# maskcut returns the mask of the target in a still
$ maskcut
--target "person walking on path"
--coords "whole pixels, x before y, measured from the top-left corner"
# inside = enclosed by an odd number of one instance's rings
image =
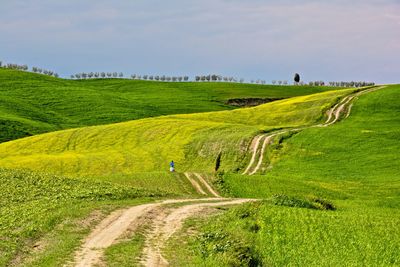
[[[175,172],[175,164],[173,160],[170,162],[170,172]]]

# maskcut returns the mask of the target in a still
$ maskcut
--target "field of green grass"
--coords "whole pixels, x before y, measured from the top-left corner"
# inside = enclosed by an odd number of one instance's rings
[[[247,146],[256,133],[282,127],[295,127],[301,125],[312,124],[321,119],[325,110],[352,90],[339,90],[278,101],[256,107],[238,110],[185,115],[174,115],[99,126],[94,126],[55,132],[29,137],[0,144],[0,165],[9,169],[2,171],[3,186],[0,191],[2,206],[0,223],[3,236],[9,237],[2,240],[0,263],[8,264],[22,262],[26,265],[51,266],[71,258],[71,253],[92,225],[78,231],[75,226],[94,209],[105,210],[151,197],[182,196],[198,196],[181,172],[185,170],[197,170],[203,172],[213,172],[216,156],[222,151],[222,167],[227,170],[232,170],[246,163],[248,159]],[[112,257],[116,253],[124,253],[124,249],[136,249],[137,242],[131,241],[109,250],[107,256],[110,262],[119,260]],[[62,240],[56,245],[52,244],[39,252],[32,252],[38,239],[43,240],[48,232],[50,241],[56,238]],[[178,173],[172,174],[167,172],[168,163],[172,158],[178,163]],[[34,169],[37,173],[10,169]],[[78,179],[56,177],[55,174],[78,178]],[[57,228],[67,220],[66,227]]]
[[[33,267],[38,262],[46,266],[54,266],[59,265],[69,258],[78,245],[80,240],[100,218],[105,216],[101,213],[91,222],[85,218],[95,210],[108,212],[118,207],[144,202],[149,198],[172,196],[173,194],[161,191],[153,191],[145,189],[140,189],[125,185],[118,185],[114,183],[84,181],[51,175],[40,174],[27,171],[19,171],[0,169],[0,181],[1,185],[0,196],[0,266],[19,264],[29,257]],[[39,237],[45,243],[36,243]],[[46,253],[40,254],[41,250],[46,250]]]
[[[248,162],[248,147],[253,136],[260,132],[278,128],[313,124],[322,119],[325,110],[332,106],[339,98],[353,91],[349,90],[330,91],[307,96],[302,96],[270,103],[255,107],[228,111],[183,115],[176,115],[144,119],[109,125],[86,127],[43,134],[0,144],[0,166],[8,168],[26,168],[37,171],[76,177],[106,177],[167,170],[169,160],[175,160],[179,172],[188,171],[213,172],[215,165],[215,161],[219,153],[222,153],[221,167],[228,171],[235,170]]]
[[[181,253],[167,253],[170,262],[177,266],[381,266],[400,265],[400,208],[400,118],[400,85],[393,86],[361,96],[355,101],[350,117],[329,127],[308,129],[277,139],[266,153],[264,173],[252,176],[239,174],[249,161],[249,145],[255,135],[277,129],[312,125],[324,121],[326,110],[356,89],[337,90],[321,87],[287,87],[216,83],[162,83],[114,79],[77,81],[65,80],[28,73],[0,69],[0,142],[34,134],[38,135],[0,143],[0,169],[0,201],[0,265],[59,266],[71,260],[80,240],[103,218],[114,209],[167,197],[199,197],[182,172],[189,171],[204,173],[225,196],[264,199],[260,202],[242,205],[212,217],[189,220],[180,236],[174,236],[165,251],[175,251],[179,243]],[[137,259],[145,240],[141,232],[106,250],[104,260],[112,266],[128,266]],[[235,109],[224,104],[227,99],[249,97],[289,98],[250,108]],[[217,180],[213,177],[217,156],[221,154],[221,165]],[[169,160],[176,161],[177,173],[168,173]]]
[[[51,131],[93,125],[98,125],[173,114],[183,114],[199,112],[226,110],[235,108],[225,104],[228,99],[237,98],[284,98],[315,93],[333,89],[328,87],[290,86],[275,86],[223,83],[175,83],[140,81],[121,79],[73,80],[60,79],[43,75],[0,68],[0,142]]]
[[[396,85],[360,97],[355,103],[350,117],[345,120],[327,128],[315,128],[304,130],[285,140],[270,153],[274,155],[273,163],[264,175],[246,176],[230,173],[225,174],[223,179],[225,190],[235,197],[248,197],[270,199],[263,202],[235,208],[225,214],[198,224],[201,234],[191,240],[190,247],[181,258],[191,259],[195,263],[201,263],[205,266],[231,266],[240,259],[239,264],[257,263],[267,266],[396,266],[400,264],[400,175],[400,101],[400,86]],[[336,210],[324,210],[321,203],[332,204]],[[277,197],[285,201],[276,201]]]

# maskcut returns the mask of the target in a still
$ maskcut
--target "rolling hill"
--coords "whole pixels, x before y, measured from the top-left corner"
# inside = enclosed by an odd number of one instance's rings
[[[236,84],[158,83],[124,80],[101,80],[71,81],[0,69],[0,78],[9,75],[17,82],[3,82],[6,86],[0,87],[2,106],[0,117],[12,124],[16,121],[37,127],[38,132],[51,132],[0,143],[0,164],[1,196],[0,235],[0,265],[55,266],[68,262],[89,231],[113,210],[173,196],[195,198],[200,197],[183,173],[200,173],[226,196],[245,199],[256,198],[261,201],[246,204],[210,218],[201,216],[191,219],[162,248],[172,265],[214,266],[349,265],[395,265],[400,263],[398,252],[400,233],[397,226],[400,217],[399,180],[399,102],[400,86],[394,85],[361,96],[353,102],[350,117],[328,127],[305,127],[325,122],[327,111],[347,96],[352,95],[359,89],[336,90],[304,87],[267,87]],[[254,175],[240,175],[251,159],[251,146],[255,136],[283,129],[299,128],[306,128],[275,137],[264,153],[263,168]],[[145,236],[140,232],[104,251],[108,261],[131,266],[132,255],[140,255],[145,245]],[[289,98],[249,108],[236,109],[223,104],[228,98],[255,97]],[[177,164],[177,173],[168,173],[168,162],[173,159]],[[215,173],[216,158],[221,159],[219,172]],[[159,94],[165,87],[174,94]],[[139,103],[136,110],[128,107],[135,101]],[[24,92],[37,95],[23,98]],[[81,128],[53,131],[77,126]],[[55,90],[50,98],[49,89]],[[181,253],[175,253],[178,245]]]
[[[215,160],[221,152],[222,168],[230,171],[241,167],[246,161],[248,147],[253,136],[260,132],[286,127],[295,127],[313,124],[322,119],[324,112],[335,103],[341,97],[354,91],[354,89],[330,91],[307,96],[302,96],[274,102],[251,108],[217,112],[183,115],[175,115],[137,120],[128,122],[99,126],[94,126],[54,132],[21,139],[0,144],[0,166],[8,168],[26,168],[37,171],[76,177],[106,177],[165,170],[168,163],[172,158],[176,162],[179,171],[195,170],[205,172],[212,172],[215,166]]]
[[[229,99],[246,98],[284,98],[314,93],[333,89],[328,87],[290,86],[272,86],[248,84],[216,83],[197,83],[193,82],[181,83],[153,82],[122,79],[72,80],[60,79],[38,74],[0,68],[0,142],[8,141],[27,136],[64,129],[134,120],[143,118],[174,114],[181,114],[232,109],[236,107],[225,104]]]
[[[216,156],[222,151],[223,169],[233,169],[245,163],[247,156],[247,147],[254,134],[276,128],[311,124],[321,119],[324,111],[339,99],[353,90],[339,90],[278,101],[256,107],[236,110],[156,117],[106,125],[85,127],[42,134],[0,144],[1,156],[1,166],[9,168],[0,170],[0,176],[3,186],[0,192],[1,207],[0,234],[8,237],[0,241],[0,265],[6,264],[18,265],[23,262],[25,266],[56,265],[68,259],[88,230],[112,209],[149,201],[155,198],[171,196],[198,196],[181,171],[188,170],[213,171]],[[33,74],[0,69],[0,73],[10,75],[8,82],[2,82],[2,118],[10,119],[12,127],[8,128],[13,133],[21,133],[13,123],[21,119],[29,125],[34,125],[38,131],[51,131],[57,128],[71,127],[76,124],[87,124],[100,122],[92,113],[86,113],[81,108],[91,108],[86,105],[81,106],[82,99],[94,99],[93,103],[99,103],[93,94],[102,95],[104,101],[112,96],[97,92],[107,84],[111,93],[120,85],[144,86],[139,93],[130,91],[137,99],[144,96],[149,85],[165,86],[166,84],[124,80],[68,81]],[[249,91],[247,85],[186,83],[167,85],[181,87],[173,90],[182,91],[180,103],[168,104],[171,113],[196,110],[233,109],[221,103],[230,97],[267,96],[287,97],[293,94],[303,94],[322,89],[302,87],[253,87],[258,89]],[[179,170],[175,175],[165,171],[167,162],[172,158],[177,162]],[[161,106],[166,105],[166,98],[154,100],[161,87],[151,88],[154,98],[138,102],[152,101]],[[93,210],[104,211],[82,227],[82,220],[91,215]],[[38,239],[45,240],[47,246],[36,251]],[[112,114],[112,106],[103,105],[104,112]],[[124,120],[130,117],[129,111],[124,109]],[[186,107],[178,112],[176,108],[185,103]],[[30,169],[40,172],[21,171],[13,169]],[[141,111],[149,112],[153,110],[141,107]],[[75,85],[75,93],[67,92]],[[190,99],[206,99],[198,103]],[[54,94],[49,94],[49,89],[54,90]],[[79,119],[70,124],[74,117]],[[55,174],[72,176],[76,179]],[[187,86],[193,86],[188,93]],[[89,84],[97,85],[89,89]]]

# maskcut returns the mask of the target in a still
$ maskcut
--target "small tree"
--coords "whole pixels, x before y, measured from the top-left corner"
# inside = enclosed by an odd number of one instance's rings
[[[294,83],[297,84],[300,82],[300,75],[297,73],[295,73],[294,78]]]
[[[123,76],[124,76],[122,72],[120,72],[118,76],[120,77],[118,78],[123,78]]]

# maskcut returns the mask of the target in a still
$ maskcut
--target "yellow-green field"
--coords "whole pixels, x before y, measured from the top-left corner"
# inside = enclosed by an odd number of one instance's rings
[[[230,111],[215,112],[187,115],[177,115],[145,119],[109,125],[88,127],[49,133],[0,144],[0,166],[8,168],[26,168],[37,171],[73,176],[105,176],[167,170],[169,160],[174,160],[177,164],[178,171],[194,170],[207,171],[213,171],[215,160],[218,154],[222,152],[222,166],[226,169],[231,169],[246,163],[247,150],[252,137],[259,132],[279,128],[313,124],[322,118],[325,110],[332,106],[339,98],[353,91],[349,90],[332,91],[306,96],[302,96],[266,104],[256,107]]]

